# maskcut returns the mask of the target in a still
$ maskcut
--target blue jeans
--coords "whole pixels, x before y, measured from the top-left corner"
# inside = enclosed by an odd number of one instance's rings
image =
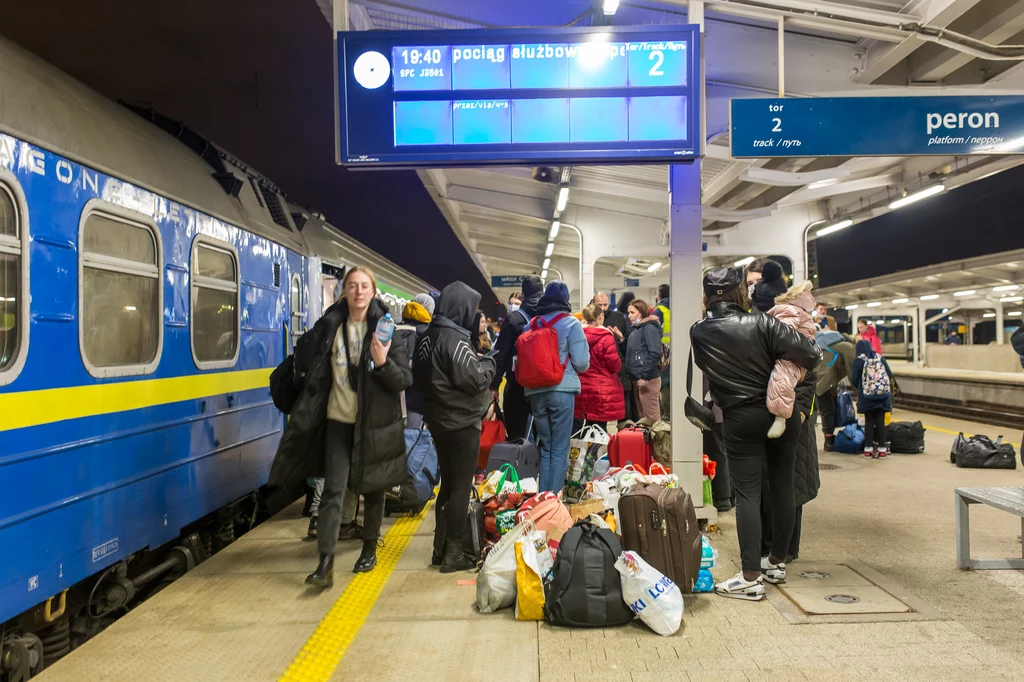
[[[553,391],[530,395],[531,407],[540,443],[541,460],[540,464],[539,491],[559,492],[564,485],[567,472],[569,448],[572,432],[575,398],[575,393]]]

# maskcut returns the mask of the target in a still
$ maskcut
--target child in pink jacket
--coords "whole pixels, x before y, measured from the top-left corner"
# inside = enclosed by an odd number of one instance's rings
[[[786,422],[792,415],[796,399],[796,387],[805,376],[806,370],[792,362],[787,360],[778,360],[775,365],[770,378],[767,394],[767,407],[776,418],[768,433],[768,438],[779,438],[785,431]],[[811,292],[813,284],[809,281],[803,281],[793,286],[782,295],[776,298],[776,305],[766,312],[809,339],[815,339],[816,328],[810,313],[814,310],[815,300]]]

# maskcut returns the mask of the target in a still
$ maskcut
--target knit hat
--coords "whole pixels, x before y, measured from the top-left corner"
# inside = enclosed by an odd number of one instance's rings
[[[757,309],[765,312],[775,306],[775,298],[787,292],[787,286],[782,267],[776,261],[765,261],[762,272],[762,278],[755,284],[753,294],[751,298],[752,302]]]
[[[410,320],[426,324],[430,324],[432,317],[424,305],[415,301],[411,301],[405,305],[402,315],[403,319]]]
[[[566,284],[559,280],[554,280],[547,285],[544,294],[544,299],[556,300],[560,300],[568,303],[570,298],[570,293]]]
[[[431,318],[433,317],[435,308],[435,301],[429,294],[423,293],[415,296],[414,295],[413,302],[417,303],[423,307]]]

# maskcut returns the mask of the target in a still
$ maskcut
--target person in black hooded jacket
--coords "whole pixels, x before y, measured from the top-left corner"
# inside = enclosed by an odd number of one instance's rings
[[[444,573],[475,568],[475,562],[463,553],[463,542],[470,491],[480,445],[481,420],[489,403],[489,389],[495,370],[493,358],[480,356],[472,349],[472,335],[478,331],[473,325],[481,295],[462,282],[457,281],[445,287],[430,326],[417,344],[413,367],[414,382],[423,397],[424,418],[436,443],[440,473],[440,487],[435,507],[436,523],[432,564],[439,565]]]
[[[400,395],[413,381],[404,350],[396,343],[381,344],[374,336],[375,325],[389,311],[376,297],[376,279],[370,270],[357,266],[347,272],[343,281],[343,295],[297,343],[294,356],[294,380],[301,388],[275,455],[267,485],[283,499],[297,499],[302,480],[309,476],[325,477],[317,537],[320,559],[317,569],[305,581],[320,588],[333,586],[334,554],[341,524],[342,508],[347,487],[366,501],[362,551],[353,570],[364,573],[376,567],[376,551],[384,509],[384,492],[407,479],[405,442]]]
[[[491,383],[491,400],[497,399],[498,392],[503,376],[506,381],[503,399],[503,408],[507,437],[511,440],[525,438],[531,410],[523,388],[516,379],[513,364],[516,355],[515,344],[529,320],[536,315],[536,310],[543,293],[543,282],[538,275],[528,275],[523,279],[520,307],[514,310],[510,308],[492,352],[496,367],[495,375]]]

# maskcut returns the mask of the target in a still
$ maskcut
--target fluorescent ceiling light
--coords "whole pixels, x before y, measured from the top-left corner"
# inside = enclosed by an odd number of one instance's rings
[[[960,297],[971,296],[976,294],[976,290],[965,290],[963,291],[954,292],[954,297]]]
[[[136,306],[124,306],[124,310],[126,311],[133,312],[137,310]]]
[[[906,303],[910,300],[907,298],[901,298],[897,299],[893,299],[891,304],[901,304]]]
[[[943,314],[950,312],[948,308],[944,308],[942,311]]]
[[[756,259],[752,256],[750,256],[734,262],[734,267],[745,267],[751,263]]]
[[[547,270],[549,268],[550,264],[550,258],[546,258],[543,262],[542,267],[543,270]]]
[[[876,320],[875,323],[877,325],[881,325],[885,323],[885,320],[883,319],[879,320]]]
[[[560,221],[556,221],[558,220],[552,222],[549,234],[549,241],[553,241],[557,236],[559,232],[560,228]]]
[[[984,313],[983,316],[985,318],[994,318],[996,315],[996,313]]]
[[[542,280],[546,280],[548,273],[547,269],[543,269],[545,270],[542,270],[541,277]]]
[[[881,302],[870,302],[866,304],[866,307],[877,307],[881,306]]]
[[[609,16],[614,15],[618,8],[619,4],[619,0],[603,0],[603,11],[604,15]]]
[[[1021,316],[1022,312],[1020,311],[1014,311],[1007,313],[1008,316],[1012,316],[1014,317]]]
[[[559,191],[556,208],[560,212],[564,211],[566,207],[568,199],[569,193],[569,187],[561,187]]]
[[[935,294],[933,295],[927,295],[921,296],[918,298],[922,301],[933,300],[939,298],[939,295]]]
[[[647,269],[648,272],[652,272],[652,273],[656,271],[662,267],[663,263],[659,261],[659,262],[652,263]]]
[[[910,194],[889,204],[889,209],[897,209],[945,191],[945,186],[941,184],[937,184]]]
[[[845,219],[820,229],[816,234],[818,236],[824,236],[852,226],[853,222],[851,219]]]
[[[846,311],[847,310],[854,310],[860,307],[856,304],[852,304],[852,305],[845,306]]]
[[[1020,287],[1017,285],[1004,285],[1002,286],[997,286],[992,289],[993,292],[998,292],[1013,291],[1018,289]]]
[[[554,247],[554,243],[549,241],[547,244],[545,252],[545,257],[549,257],[552,255]]]
[[[819,180],[811,183],[807,185],[807,189],[811,189],[810,190],[822,188],[834,185],[838,183],[838,178],[827,178],[829,179]]]
[[[1005,297],[1000,299],[1000,303],[1015,302],[1024,301],[1024,296],[1014,296],[1012,297]]]
[[[889,321],[892,324],[900,324],[904,321],[900,319],[893,319]]]

